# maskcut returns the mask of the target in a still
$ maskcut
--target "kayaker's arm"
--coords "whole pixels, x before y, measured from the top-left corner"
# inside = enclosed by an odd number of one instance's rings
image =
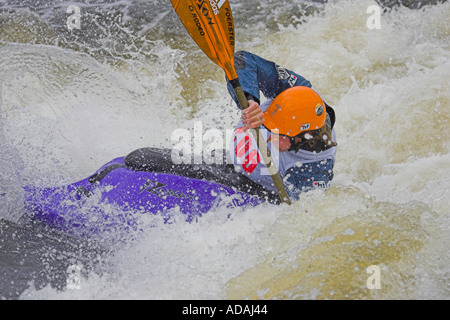
[[[281,67],[271,61],[269,61],[251,53],[244,51],[240,51],[235,54],[235,68],[239,78],[243,90],[246,95],[248,100],[253,100],[260,104],[260,91],[268,98],[274,98],[283,91],[294,86],[304,86],[311,87],[311,83],[303,77],[296,73]],[[232,86],[228,82],[228,89],[233,99],[237,102]]]

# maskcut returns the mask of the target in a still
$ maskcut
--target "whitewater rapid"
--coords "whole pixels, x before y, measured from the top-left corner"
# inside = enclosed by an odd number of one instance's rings
[[[82,274],[79,288],[58,290],[50,285],[37,288],[32,282],[18,297],[24,299],[320,299],[448,299],[450,177],[449,81],[450,67],[449,26],[450,6],[449,2],[413,9],[400,6],[381,10],[380,29],[367,28],[367,7],[378,4],[374,1],[339,0],[322,4],[289,0],[278,8],[273,1],[230,1],[235,17],[237,49],[251,51],[299,73],[309,80],[335,110],[338,148],[334,179],[329,190],[306,193],[292,206],[265,205],[244,211],[219,209],[193,224],[183,223],[182,217],[173,224],[145,230],[130,243],[101,258],[100,266]],[[0,110],[1,218],[15,223],[23,213],[20,194],[22,184],[56,185],[74,182],[91,174],[106,162],[141,147],[173,145],[172,132],[181,128],[193,131],[196,123],[201,122],[205,131],[212,128],[225,132],[234,126],[240,116],[227,92],[223,72],[205,57],[192,42],[166,1],[120,1],[110,4],[79,4],[85,15],[80,30],[66,31],[67,2],[56,2],[40,10],[18,10],[11,4],[0,16]],[[381,274],[381,289],[369,289],[367,267],[378,266]]]

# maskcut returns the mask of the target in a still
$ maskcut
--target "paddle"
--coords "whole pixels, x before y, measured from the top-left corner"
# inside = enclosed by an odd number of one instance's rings
[[[224,70],[228,79],[232,85],[242,110],[248,108],[248,102],[240,84],[237,74],[234,67],[234,50],[235,40],[234,27],[231,9],[228,0],[170,0],[180,19],[193,39],[197,44],[209,58]],[[273,163],[271,155],[267,147],[265,140],[260,137],[259,128],[255,128],[256,133],[258,148],[261,152],[264,161],[282,202],[291,203],[281,178],[276,167]]]

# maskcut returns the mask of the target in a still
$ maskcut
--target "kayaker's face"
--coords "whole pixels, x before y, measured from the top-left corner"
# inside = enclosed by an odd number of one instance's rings
[[[290,138],[284,135],[279,135],[271,133],[271,134],[268,141],[272,143],[274,147],[276,147],[277,148],[279,152],[284,152],[289,150],[291,146]]]

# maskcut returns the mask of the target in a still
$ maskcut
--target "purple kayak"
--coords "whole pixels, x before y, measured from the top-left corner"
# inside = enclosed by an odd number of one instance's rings
[[[33,218],[42,221],[52,227],[65,232],[81,234],[96,234],[127,229],[139,229],[139,217],[146,214],[161,215],[165,224],[171,221],[173,214],[182,214],[185,222],[193,222],[199,217],[215,208],[222,206],[229,208],[255,206],[264,202],[279,203],[279,199],[276,194],[251,181],[248,177],[235,171],[233,165],[225,164],[174,164],[171,159],[171,151],[167,149],[143,148],[135,151],[126,156],[115,159],[106,164],[89,177],[76,183],[60,187],[38,188],[31,186],[25,187],[26,194],[25,203]]]

